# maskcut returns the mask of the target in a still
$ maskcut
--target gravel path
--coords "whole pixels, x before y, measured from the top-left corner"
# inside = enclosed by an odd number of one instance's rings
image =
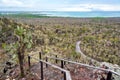
[[[114,71],[118,73],[119,75],[120,73],[120,67],[118,65],[109,63],[107,62],[100,62],[87,56],[81,51],[80,46],[81,41],[77,41],[79,42],[76,42],[76,52],[79,53],[80,53],[83,58],[91,60],[93,62],[95,62],[101,66],[104,65],[108,67],[109,67],[109,69]],[[119,80],[120,78],[119,76],[119,78],[115,76],[116,80]]]
[[[77,41],[79,42],[76,42],[76,52],[81,54],[82,57],[86,59],[90,59],[89,60],[98,64],[100,64],[100,62],[87,56],[81,51],[80,46],[81,41]]]

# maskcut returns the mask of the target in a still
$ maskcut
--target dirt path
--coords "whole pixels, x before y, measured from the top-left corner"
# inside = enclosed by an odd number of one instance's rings
[[[77,41],[79,42],[76,42],[76,52],[81,54],[81,55],[84,59],[88,59],[92,61],[94,64],[94,62],[100,65],[100,66],[104,65],[108,67],[109,67],[109,69],[114,71],[118,73],[119,75],[120,73],[120,68],[117,64],[113,64],[106,62],[100,62],[94,59],[92,59],[92,58],[87,56],[81,51],[80,46],[81,41]],[[120,80],[118,79],[120,78],[116,77],[115,76],[116,80]]]
[[[92,58],[87,56],[81,51],[80,46],[81,41],[77,41],[79,42],[76,42],[76,52],[81,54],[81,56],[85,59],[87,59],[98,64],[100,64],[100,62],[94,59],[92,59]]]

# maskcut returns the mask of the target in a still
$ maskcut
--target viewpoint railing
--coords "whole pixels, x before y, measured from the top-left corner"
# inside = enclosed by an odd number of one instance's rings
[[[64,74],[64,80],[72,80],[71,77],[70,72],[57,66],[45,61],[41,60],[41,54],[39,57],[40,59],[38,59],[29,55],[28,56],[28,65],[30,70],[31,64],[31,58],[35,59],[35,60],[39,61],[40,65],[41,73],[40,72],[41,76],[40,74],[41,78],[40,80],[44,80],[44,76],[43,75],[44,71],[43,67],[43,63],[46,64],[46,67],[49,65],[54,68],[58,69],[58,70],[62,71],[62,74]]]
[[[95,66],[91,66],[87,64],[80,63],[72,61],[65,59],[58,58],[56,54],[55,57],[46,56],[45,59],[46,62],[43,61],[42,59],[42,53],[41,52],[39,52],[39,59],[40,59],[40,63],[41,61],[46,64],[46,68],[50,63],[48,63],[48,59],[54,59],[55,60],[55,63],[58,63],[59,60],[61,62],[61,69],[64,69],[64,66],[66,64],[66,61],[67,63],[76,64],[77,65],[83,66],[88,68],[97,69],[97,70],[105,71],[105,72],[111,72],[113,74],[117,76],[120,77],[120,74],[118,74],[117,72],[114,72],[113,70],[109,70],[109,69],[104,69],[105,68],[95,67]],[[71,79],[67,79],[67,78],[65,78],[65,76],[64,76],[64,80],[71,80]],[[52,66],[53,64],[51,64]],[[56,67],[58,67],[57,65]],[[54,65],[55,66],[55,65]],[[62,71],[62,70],[61,70]],[[63,72],[62,72],[63,73]],[[67,75],[67,74],[66,74]],[[70,74],[69,74],[70,75]],[[66,76],[67,77],[67,76]],[[71,77],[71,76],[70,77]]]
[[[47,58],[55,59],[57,63],[57,60],[63,61],[63,63],[66,62],[79,65],[84,66],[90,68],[96,69],[108,72],[111,72],[116,75],[120,76],[120,74],[118,74],[118,73],[108,69],[101,68],[92,66],[85,64],[72,61],[69,61],[64,59],[58,58],[47,56]]]

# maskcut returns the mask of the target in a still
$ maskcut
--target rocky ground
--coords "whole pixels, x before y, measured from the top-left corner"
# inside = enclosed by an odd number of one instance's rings
[[[93,71],[87,68],[80,66],[68,64],[65,66],[65,69],[69,70],[72,78],[72,80],[95,80],[93,77]],[[44,76],[45,80],[63,80],[63,73],[60,73],[62,72],[49,66],[48,67],[47,69],[44,65]],[[31,71],[34,72],[35,75],[38,76],[38,79],[40,74],[40,69],[39,64],[35,64],[32,68]]]

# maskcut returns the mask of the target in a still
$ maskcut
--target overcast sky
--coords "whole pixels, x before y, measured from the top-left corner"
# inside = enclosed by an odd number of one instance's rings
[[[120,0],[0,0],[0,11],[120,11]]]

